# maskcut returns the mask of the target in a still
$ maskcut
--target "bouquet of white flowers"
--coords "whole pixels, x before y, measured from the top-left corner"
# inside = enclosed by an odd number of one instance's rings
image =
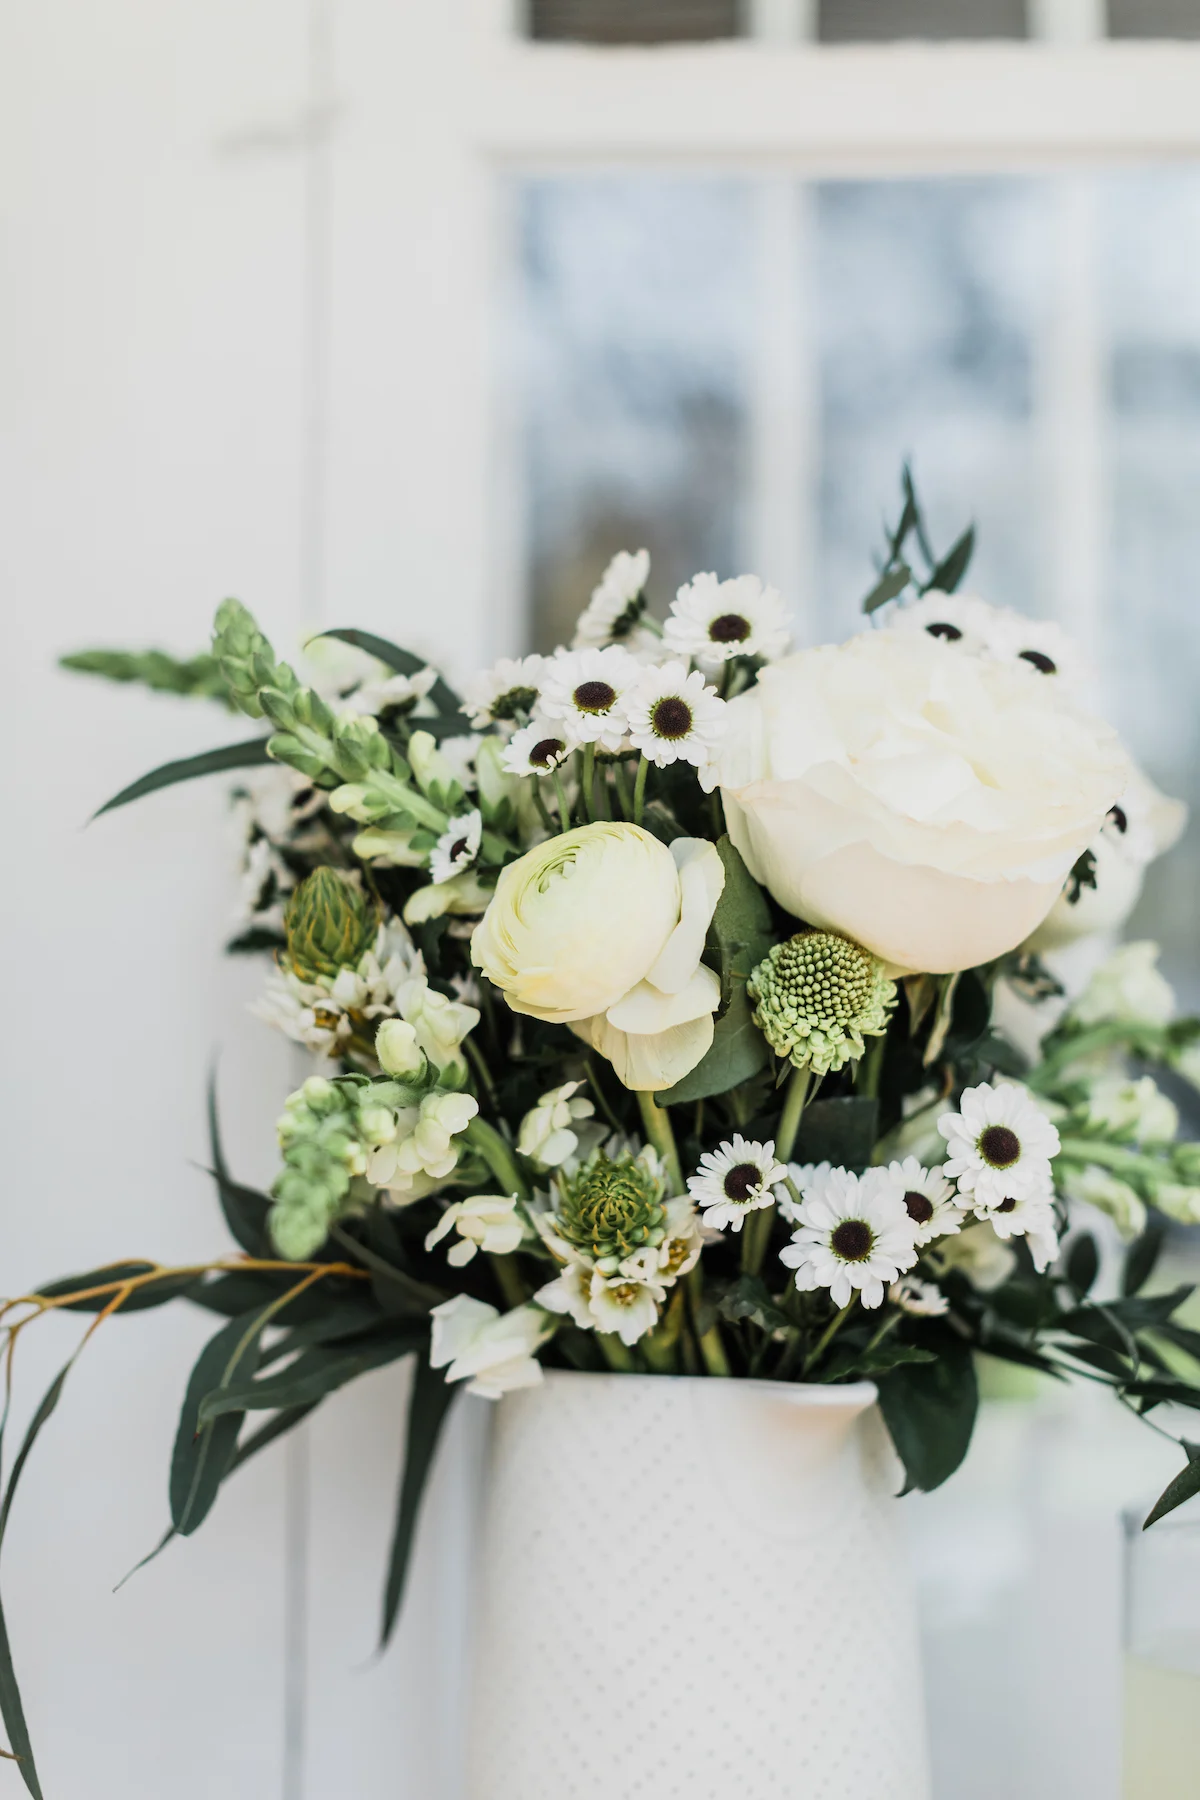
[[[258,1012],[320,1060],[278,1119],[281,1168],[270,1194],[247,1190],[226,1169],[212,1103],[212,1167],[224,1218],[241,1251],[198,1269],[129,1262],[53,1283],[5,1308],[9,1348],[30,1319],[63,1306],[107,1317],[182,1298],[224,1320],[190,1373],[170,1473],[171,1535],[193,1533],[234,1471],[358,1373],[413,1356],[408,1446],[386,1587],[383,1637],[396,1619],[423,1482],[454,1394],[504,1395],[555,1368],[824,1384],[870,1378],[911,1488],[936,1488],[963,1460],[977,1413],[976,1350],[1046,1373],[1100,1380],[1134,1411],[1199,1402],[1200,1337],[1175,1320],[1188,1291],[1146,1292],[1168,1221],[1200,1222],[1200,1147],[1178,1140],[1178,1116],[1155,1071],[1198,1079],[1200,1020],[1177,1020],[1151,944],[1120,948],[1069,1003],[1040,955],[1127,915],[1148,862],[1179,833],[1183,813],[1135,769],[1114,732],[1085,708],[1078,654],[1057,629],[958,595],[971,537],[919,576],[904,556],[927,539],[907,477],[905,508],[866,606],[869,627],[843,644],[792,650],[781,596],[752,577],[695,576],[658,623],[647,607],[648,555],[617,555],[580,616],[572,647],[498,663],[457,694],[415,655],[355,629],[325,634],[355,647],[362,667],[323,693],[301,682],[234,600],[218,608],[211,658],[85,652],[69,666],[223,700],[270,730],[143,778],[108,806],[217,770],[243,770],[246,922],[230,949],[273,956]],[[0,1704],[28,1786],[37,1779],[2,1629]],[[1128,1243],[1122,1279],[1099,1284],[1098,1208]],[[1154,1516],[1200,1490],[1200,1461],[1193,1448]],[[32,1422],[31,1442],[59,1399],[61,1376]],[[29,1443],[16,1460],[0,1515],[1,1534]]]

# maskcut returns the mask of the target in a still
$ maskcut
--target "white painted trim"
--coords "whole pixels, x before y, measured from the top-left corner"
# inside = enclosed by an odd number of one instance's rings
[[[778,167],[824,176],[1123,162],[1200,155],[1200,46],[1162,43],[803,45],[766,46],[751,42],[621,49],[494,41],[475,43],[463,63],[462,121],[470,149],[492,163],[542,168],[588,161]]]

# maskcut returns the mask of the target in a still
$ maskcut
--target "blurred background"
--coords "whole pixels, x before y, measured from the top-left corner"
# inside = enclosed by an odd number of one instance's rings
[[[177,790],[81,830],[99,803],[146,768],[242,735],[216,708],[107,688],[54,670],[62,651],[99,644],[197,651],[223,594],[245,599],[283,652],[319,625],[362,624],[464,670],[563,637],[613,550],[648,546],[657,610],[696,569],[755,570],[784,590],[806,642],[850,631],[908,456],[940,547],[974,519],[980,544],[968,589],[1065,624],[1088,644],[1109,712],[1155,780],[1199,810],[1200,44],[1193,0],[306,0],[45,0],[0,16],[0,421],[7,517],[0,551],[9,651],[6,766],[5,1292],[130,1253],[180,1262],[223,1247],[204,1165],[203,1083],[217,1053],[231,1161],[246,1180],[270,1180],[273,1120],[292,1077],[285,1048],[243,1013],[261,975],[218,954],[235,898],[234,845],[219,781]],[[460,1406],[425,1515],[420,1563],[399,1642],[374,1663],[373,1630],[399,1452],[402,1377],[371,1376],[244,1475],[199,1536],[110,1593],[163,1530],[167,1459],[183,1380],[209,1322],[167,1312],[101,1334],[28,1473],[5,1548],[4,1593],[48,1799],[455,1800],[469,1616],[471,1515],[486,1409]],[[994,1390],[969,1465],[942,1494],[905,1502],[921,1579],[938,1800],[1117,1800],[1120,1710],[1118,1510],[1160,1489],[1177,1454],[1091,1396],[1002,1391]],[[1200,1002],[1197,824],[1151,875],[1131,933],[1158,938],[1183,1004]],[[23,1343],[25,1408],[77,1337],[58,1319]],[[0,1796],[24,1791],[0,1762]]]

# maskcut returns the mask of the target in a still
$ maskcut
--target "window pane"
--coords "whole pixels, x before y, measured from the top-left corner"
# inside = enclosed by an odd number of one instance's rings
[[[586,41],[600,43],[649,43],[705,40],[737,36],[739,21],[737,0],[530,0],[529,33],[535,39]]]
[[[1173,38],[1188,39],[1200,37],[1200,7],[1195,0],[1108,0],[1108,36],[1115,38]]]
[[[818,0],[818,36],[823,41],[882,41],[916,38],[933,39],[1022,38],[1027,35],[1026,0]]]

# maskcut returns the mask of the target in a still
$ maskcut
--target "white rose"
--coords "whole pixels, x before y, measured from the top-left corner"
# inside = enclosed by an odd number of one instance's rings
[[[718,977],[700,961],[708,926],[724,883],[724,869],[714,846],[706,840],[679,838],[668,848],[640,827],[620,822],[587,825],[546,841],[503,870],[491,904],[471,940],[472,960],[504,994],[514,1011],[566,1025],[611,1061],[624,1085],[649,1092],[671,1086],[698,1063],[711,1044],[720,992]]]
[[[974,657],[923,633],[879,631],[795,654],[760,671],[755,687],[731,701],[718,771],[730,836],[755,877],[797,918],[850,936],[884,959],[893,971],[950,972],[987,961],[1018,945],[1051,908],[1072,866],[1128,783],[1128,761],[1113,730],[1074,708],[1054,685],[1026,666]]]
[[[1095,885],[1079,883],[1073,900],[1067,896],[1077,885],[1071,881],[1027,942],[1027,949],[1040,952],[1052,951],[1087,936],[1102,932],[1117,932],[1130,915],[1140,895],[1148,863],[1172,848],[1183,832],[1188,817],[1186,804],[1163,794],[1141,770],[1131,764],[1129,784],[1088,847],[1094,859],[1092,870]]]

